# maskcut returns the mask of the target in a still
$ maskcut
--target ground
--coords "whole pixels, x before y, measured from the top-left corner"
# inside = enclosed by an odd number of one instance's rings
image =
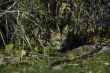
[[[42,59],[37,60],[39,59],[31,59],[32,63],[30,64],[26,63],[28,64],[24,63],[18,63],[14,64],[8,63],[4,65],[1,65],[0,68],[0,73],[71,73],[69,72],[74,73],[110,73],[110,51],[102,51],[98,53],[93,55],[93,56],[85,60],[81,60],[73,62],[68,63],[64,63],[54,67],[50,69],[49,66],[49,62],[45,62],[49,59],[45,58],[41,60]]]

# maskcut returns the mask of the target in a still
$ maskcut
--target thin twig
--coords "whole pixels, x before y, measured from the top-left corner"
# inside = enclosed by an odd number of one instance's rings
[[[3,45],[5,45],[5,42],[2,34],[0,30],[0,35],[2,39]]]

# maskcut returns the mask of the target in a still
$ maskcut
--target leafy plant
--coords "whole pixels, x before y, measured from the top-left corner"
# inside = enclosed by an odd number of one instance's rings
[[[6,52],[10,54],[11,52],[12,54],[12,48],[13,50],[14,46],[13,44],[8,44],[10,45],[5,45],[6,51]]]
[[[20,50],[16,50],[15,52],[17,57],[20,57],[21,61],[23,57],[24,56],[26,55],[26,51],[22,49]]]

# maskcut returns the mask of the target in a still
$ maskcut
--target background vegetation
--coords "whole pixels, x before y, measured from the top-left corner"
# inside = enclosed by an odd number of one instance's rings
[[[24,72],[36,73],[37,71],[42,73],[47,72],[59,72],[59,73],[63,71],[69,73],[69,71],[73,71],[74,69],[74,73],[82,73],[80,72],[89,73],[101,73],[106,72],[104,73],[109,73],[110,71],[108,67],[110,66],[110,61],[109,52],[103,52],[99,53],[88,59],[83,61],[83,59],[74,61],[70,64],[66,63],[61,64],[60,66],[56,67],[57,71],[52,70],[48,70],[50,64],[54,61],[56,61],[65,58],[72,60],[79,55],[81,55],[89,51],[87,46],[80,46],[75,50],[73,50],[65,54],[66,53],[58,53],[58,55],[52,54],[54,53],[60,49],[60,46],[64,39],[66,39],[68,35],[68,33],[71,33],[80,36],[83,34],[87,36],[88,40],[87,41],[88,43],[84,45],[90,44],[95,45],[101,43],[105,41],[110,41],[110,6],[108,1],[106,0],[1,0],[0,3],[0,55],[0,72],[8,73],[26,73]],[[74,41],[70,43],[75,43],[78,39]],[[99,59],[96,59],[98,55]],[[30,71],[25,71],[28,69]],[[75,44],[79,44],[81,43],[77,43]],[[66,55],[67,57],[64,56]],[[41,70],[43,69],[44,71]]]

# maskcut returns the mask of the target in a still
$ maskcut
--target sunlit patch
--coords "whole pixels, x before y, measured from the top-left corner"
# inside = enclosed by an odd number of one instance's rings
[[[110,63],[109,62],[105,62],[104,65],[110,65]]]
[[[53,67],[54,70],[62,70],[62,66],[60,65]]]
[[[68,11],[70,11],[70,3],[62,3],[62,6],[60,8],[61,15],[63,13],[65,9]]]

